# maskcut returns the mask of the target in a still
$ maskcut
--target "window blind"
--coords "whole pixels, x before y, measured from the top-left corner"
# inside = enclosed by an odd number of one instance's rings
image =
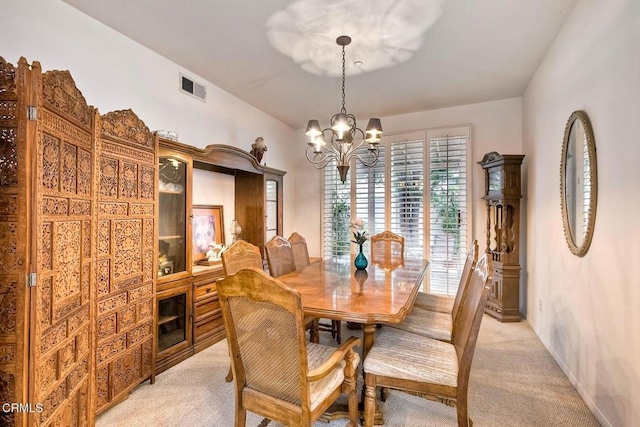
[[[470,241],[470,225],[468,219],[471,213],[468,146],[470,131],[468,125],[457,128],[430,130],[407,134],[384,137],[379,146],[379,161],[372,167],[366,167],[355,161],[345,183],[340,182],[337,169],[333,163],[324,168],[324,200],[323,221],[324,257],[350,253],[352,232],[349,226],[352,215],[363,219],[366,231],[371,235],[390,230],[405,238],[405,255],[409,257],[422,257],[430,260],[430,274],[423,285],[424,291],[452,295],[456,292]],[[365,252],[370,252],[366,243]]]
[[[405,256],[424,257],[424,139],[413,139],[412,140],[398,141],[391,144],[390,169],[390,188],[391,192],[390,209],[390,227],[391,231],[405,238]]]
[[[350,253],[350,249],[351,231],[349,227],[351,218],[351,180],[349,174],[344,184],[340,181],[339,171],[338,173],[335,160],[326,166],[323,170],[324,192],[324,202],[322,219],[323,223],[323,253],[325,258],[331,258],[331,257]]]
[[[468,209],[467,202],[467,141],[465,136],[445,136],[429,138],[429,208],[430,284],[430,292],[452,295],[456,292],[464,264],[468,245],[467,226]]]
[[[386,199],[385,195],[386,189],[386,147],[380,143],[379,148],[379,158],[377,163],[372,167],[367,167],[356,161],[355,198],[355,216],[363,220],[368,235],[371,236],[380,233],[386,229],[385,219],[386,217]],[[364,246],[366,253],[370,252],[368,240]]]

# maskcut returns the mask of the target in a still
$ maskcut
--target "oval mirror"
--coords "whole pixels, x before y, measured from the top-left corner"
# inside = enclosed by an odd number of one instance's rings
[[[597,199],[597,175],[596,150],[593,132],[589,118],[584,111],[574,111],[566,124],[563,143],[560,174],[561,202],[564,232],[569,247],[572,253],[578,256],[584,256],[587,252],[591,242],[594,229]]]

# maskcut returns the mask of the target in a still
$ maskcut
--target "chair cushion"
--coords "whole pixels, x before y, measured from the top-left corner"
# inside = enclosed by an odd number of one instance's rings
[[[450,342],[452,338],[453,322],[451,314],[434,312],[415,307],[402,323],[398,324],[390,324],[391,327],[441,341]]]
[[[428,293],[422,292],[418,292],[414,305],[414,307],[436,312],[447,313],[451,314],[452,312],[455,299],[454,297],[447,296]]]
[[[458,364],[458,359],[454,345],[396,329],[384,327],[376,338],[374,343],[364,362],[363,367],[365,374],[370,374],[419,382],[438,384],[457,388]]]
[[[326,397],[344,382],[344,374],[345,360],[330,373],[325,377],[317,381],[311,382],[309,386],[310,390],[311,406],[311,410],[315,409]],[[319,344],[311,343],[307,343],[308,366],[310,371],[324,363],[336,350],[336,348]],[[357,352],[354,352],[354,368],[356,371],[360,361],[360,358]]]

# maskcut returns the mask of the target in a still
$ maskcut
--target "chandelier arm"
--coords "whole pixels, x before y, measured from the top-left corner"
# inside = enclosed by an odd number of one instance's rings
[[[335,135],[332,129],[331,128],[327,128],[322,131],[322,132],[329,131],[331,136],[330,141],[330,146],[327,148],[331,151],[336,155],[337,159],[338,155],[334,153],[341,153],[342,148],[342,144],[336,141]]]
[[[312,163],[315,169],[320,170],[325,168],[329,163],[319,164],[314,164]]]
[[[305,153],[307,160],[313,164],[317,168],[322,168],[326,166],[333,158],[336,158],[335,154],[331,152],[327,153],[316,153],[312,148],[308,146]],[[313,157],[310,156],[310,152],[313,153]],[[319,167],[318,165],[323,165]]]
[[[333,148],[331,150],[333,153],[335,157],[338,164],[342,164],[341,163],[340,159],[343,158],[347,157],[349,152],[348,147],[345,151],[345,148],[343,144],[339,142],[333,141],[332,140],[332,144]]]
[[[352,157],[356,159],[362,164],[367,167],[370,167],[376,164],[379,158],[379,153],[377,149],[375,151],[371,152],[373,157],[371,160],[366,160],[359,154],[354,154]]]
[[[365,134],[361,129],[357,128],[354,129],[354,134],[358,132],[360,132],[361,136],[360,138],[356,138],[354,137],[352,142],[346,154],[350,155],[363,145],[365,141]],[[353,142],[356,141],[358,142]]]

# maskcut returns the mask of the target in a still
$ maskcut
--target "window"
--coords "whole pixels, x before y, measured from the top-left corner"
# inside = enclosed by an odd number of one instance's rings
[[[429,147],[429,204],[430,292],[452,295],[456,292],[469,245],[470,227],[468,219],[471,213],[469,172],[470,168],[468,152],[468,136],[459,129],[433,132],[427,132]]]
[[[352,216],[363,219],[367,233],[373,235],[388,229],[405,238],[405,256],[422,257],[430,260],[430,276],[423,285],[426,291],[450,295],[455,294],[466,256],[470,233],[470,191],[469,126],[456,128],[431,130],[384,137],[379,146],[379,159],[377,164],[369,169],[358,162],[352,166],[346,183],[341,184],[335,164],[328,165],[324,170],[324,203],[323,222],[324,256],[328,257],[351,252],[349,223]],[[369,251],[368,242],[365,246],[365,252]]]
[[[349,175],[344,184],[340,181],[340,177],[334,160],[323,169],[324,186],[323,223],[323,247],[324,257],[327,258],[350,253],[351,238],[350,222],[351,218],[350,185],[351,180]]]

